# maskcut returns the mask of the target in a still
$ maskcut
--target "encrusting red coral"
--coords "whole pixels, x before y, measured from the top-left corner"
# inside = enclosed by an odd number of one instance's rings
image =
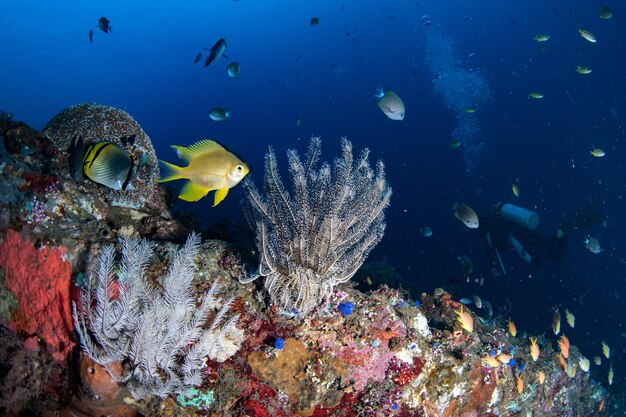
[[[23,332],[30,336],[25,345],[36,350],[38,346],[37,338],[44,341],[53,358],[58,361],[64,361],[75,344],[70,338],[73,327],[70,296],[71,274],[71,264],[64,259],[65,249],[46,246],[37,250],[30,241],[22,238],[18,232],[9,229],[4,242],[0,243],[0,265],[5,271],[6,287],[16,295],[20,307],[14,312],[9,324],[13,330]]]

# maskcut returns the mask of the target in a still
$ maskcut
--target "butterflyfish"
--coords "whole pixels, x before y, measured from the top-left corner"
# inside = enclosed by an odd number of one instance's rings
[[[103,141],[91,145],[86,152],[83,161],[83,166],[84,174],[90,179],[95,182],[116,190],[126,190],[129,185],[133,163],[128,153],[119,146],[111,142]]]

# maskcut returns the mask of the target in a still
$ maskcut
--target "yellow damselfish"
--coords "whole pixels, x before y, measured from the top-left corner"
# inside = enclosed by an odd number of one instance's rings
[[[219,204],[228,194],[228,190],[236,185],[249,173],[249,169],[240,159],[213,140],[202,140],[188,147],[180,146],[172,146],[180,158],[188,162],[188,166],[180,167],[164,161],[160,161],[170,172],[159,180],[165,182],[180,179],[188,179],[179,196],[180,199],[191,202],[198,201],[211,191],[216,190],[213,207]]]

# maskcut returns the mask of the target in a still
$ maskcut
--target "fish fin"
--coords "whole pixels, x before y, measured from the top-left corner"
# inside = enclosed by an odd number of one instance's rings
[[[195,202],[207,195],[210,189],[197,185],[191,181],[188,181],[182,189],[179,198],[185,201],[191,202]]]
[[[181,173],[182,168],[164,161],[160,160],[159,161],[166,169],[165,173],[159,180],[160,183],[185,178]]]
[[[212,140],[208,140],[204,139],[206,140],[201,140],[194,144],[186,148],[185,154],[189,156],[192,159],[199,155],[211,152],[220,151],[226,150],[220,145],[216,142]]]
[[[171,148],[173,148],[176,152],[179,158],[188,162],[190,162],[193,158],[193,154],[191,153],[187,147],[182,146],[172,145]]]
[[[228,193],[229,189],[230,188],[227,187],[216,190],[214,197],[214,202],[213,207],[217,206],[220,202],[224,200]]]

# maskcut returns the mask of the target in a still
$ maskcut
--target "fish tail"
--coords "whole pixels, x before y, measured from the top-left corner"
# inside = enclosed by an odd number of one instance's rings
[[[182,171],[183,168],[167,162],[160,160],[159,161],[163,166],[165,168],[164,173],[162,170],[162,175],[158,182],[166,182],[186,178],[183,174]]]

